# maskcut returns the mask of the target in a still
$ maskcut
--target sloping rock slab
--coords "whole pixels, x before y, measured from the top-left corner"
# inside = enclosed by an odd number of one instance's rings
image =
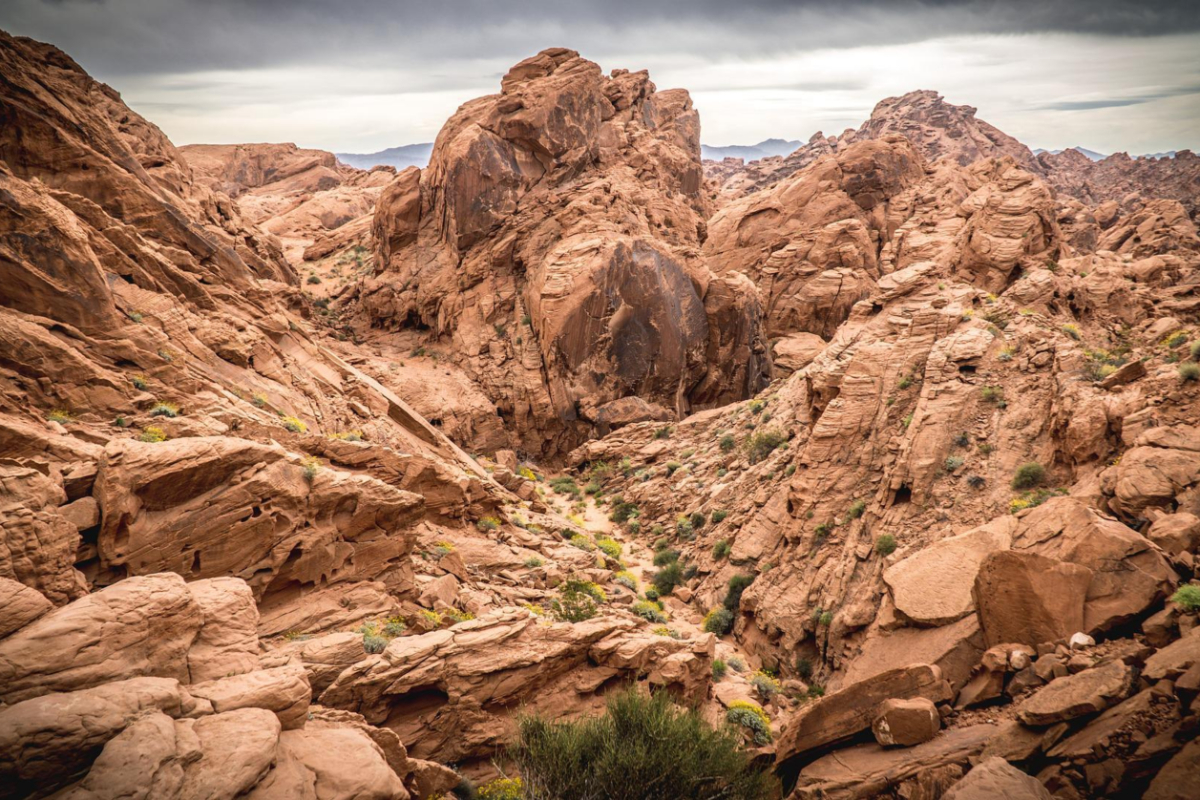
[[[974,767],[962,780],[957,783],[943,796],[941,800],[995,800],[1000,797],[1009,800],[1051,800],[1052,796],[1038,780],[1008,764],[1004,759],[995,757],[984,760]]]
[[[1118,660],[1104,665],[1055,680],[1023,703],[1017,711],[1017,719],[1024,724],[1035,726],[1046,726],[1102,711],[1127,697],[1133,686],[1134,670]]]
[[[1009,551],[993,553],[985,559],[975,580],[974,593],[986,644],[990,647],[1003,643],[1017,643],[1033,645],[1066,637],[1082,628],[1084,603],[1092,575],[1091,569],[1030,553]]]
[[[883,703],[890,699],[907,699],[923,697],[936,703],[949,699],[953,694],[939,667],[922,664],[890,670],[826,696],[800,712],[786,724],[777,742],[777,764],[782,765],[811,750],[847,739],[870,727]]]

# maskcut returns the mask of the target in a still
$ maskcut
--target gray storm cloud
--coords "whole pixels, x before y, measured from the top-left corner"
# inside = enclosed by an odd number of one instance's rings
[[[547,46],[568,46],[609,67],[650,68],[657,84],[688,87],[698,99],[707,135],[747,141],[770,136],[805,137],[818,127],[857,124],[884,95],[919,88],[938,88],[952,101],[976,104],[987,119],[1001,125],[1006,114],[1051,133],[1053,115],[1092,111],[1112,133],[1096,144],[1131,149],[1195,144],[1165,139],[1195,123],[1195,94],[1181,91],[1200,80],[1194,57],[1200,37],[1200,2],[1139,3],[1096,0],[852,0],[804,2],[777,0],[610,0],[606,2],[463,0],[421,2],[374,0],[6,0],[0,4],[0,28],[55,43],[181,141],[281,138],[334,149],[362,149],[428,139],[457,104],[495,88],[507,66]],[[1134,107],[1161,136],[1132,135],[1103,114]],[[1094,61],[1106,47],[1115,55],[1139,53],[1121,75]],[[998,78],[1023,82],[998,97]],[[931,58],[958,60],[943,67],[917,68]],[[971,52],[953,49],[960,40],[981,43]],[[899,86],[898,79],[923,81],[922,85]],[[1015,69],[1015,61],[1032,62],[1032,69]],[[1166,45],[1143,52],[1157,38]]]

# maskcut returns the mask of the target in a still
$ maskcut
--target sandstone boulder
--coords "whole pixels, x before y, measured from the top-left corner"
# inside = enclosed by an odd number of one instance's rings
[[[934,702],[925,698],[915,698],[906,700],[887,700],[879,708],[878,714],[871,727],[877,742],[881,745],[911,746],[927,741],[936,735],[941,726],[941,719]]]
[[[35,620],[52,609],[52,604],[38,591],[9,578],[0,578],[0,607],[5,611],[0,619],[0,639]]]
[[[305,669],[298,664],[260,670],[190,685],[187,690],[192,696],[208,700],[217,714],[243,708],[260,708],[275,712],[284,731],[304,726],[312,694]]]
[[[1033,645],[1066,637],[1082,626],[1085,597],[1092,578],[1092,571],[1084,567],[1066,563],[1032,553],[1010,551],[992,553],[983,560],[976,577],[973,592],[986,642],[989,646],[1009,642]]]
[[[1026,725],[1045,726],[1100,712],[1122,700],[1129,695],[1133,685],[1134,673],[1132,668],[1119,661],[1114,661],[1107,664],[1056,680],[1041,689],[1020,705],[1017,711],[1017,719]]]
[[[323,800],[407,800],[410,796],[400,778],[387,762],[381,749],[362,731],[352,728],[306,728],[302,730],[284,730],[280,735],[275,764],[266,777],[246,796],[248,800],[290,800],[294,798],[319,798]]]
[[[1052,796],[1038,780],[1012,766],[1002,758],[992,757],[982,761],[971,769],[967,776],[957,783],[943,796],[944,800],[991,800],[995,798],[1010,798],[1014,800],[1049,800]]]

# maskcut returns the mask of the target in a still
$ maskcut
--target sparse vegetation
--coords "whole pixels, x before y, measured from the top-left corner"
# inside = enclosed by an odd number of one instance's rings
[[[524,782],[519,778],[510,778],[502,777],[491,781],[479,787],[474,796],[478,800],[525,800],[526,796]]]
[[[302,464],[305,480],[311,484],[321,469],[321,460],[313,456],[308,456],[302,460]]]
[[[673,428],[670,426],[665,426],[656,430],[653,435],[653,438],[657,440],[669,438],[673,432]]]
[[[659,596],[671,595],[676,586],[684,583],[684,569],[678,561],[673,561],[655,573],[652,579],[653,585]]]
[[[735,449],[736,445],[736,441],[733,435],[729,434],[724,434],[719,441],[719,447],[722,453],[728,453]]]
[[[716,560],[721,560],[728,556],[731,550],[731,545],[727,539],[720,539],[713,545],[712,552],[712,557]]]
[[[944,468],[947,473],[952,473],[961,467],[964,463],[964,460],[961,456],[953,455],[947,457],[944,462]]]
[[[1171,601],[1187,612],[1195,612],[1200,611],[1200,586],[1189,584],[1180,587],[1171,597]]]
[[[136,388],[145,391],[148,387],[148,379],[143,375],[134,375],[131,379],[131,383]]]
[[[765,701],[769,701],[776,695],[782,692],[782,686],[774,676],[762,671],[758,671],[751,676],[750,683],[758,695]]]
[[[295,433],[307,433],[307,425],[295,416],[282,416],[281,421],[284,427],[289,431]]]
[[[667,477],[673,476],[675,472],[681,468],[682,464],[676,461],[670,461],[665,464],[664,467]]]
[[[524,566],[528,568],[537,568],[542,566],[544,562],[542,558],[535,556],[533,556],[525,560]]]
[[[609,537],[601,537],[595,541],[596,546],[608,557],[614,559],[619,560],[623,549],[621,544],[615,540]]]
[[[985,402],[1000,406],[1004,403],[1004,393],[1002,388],[997,386],[983,386],[981,389],[981,398]]]
[[[179,415],[179,407],[174,404],[166,402],[158,402],[149,412],[150,417],[161,417],[174,418]]]
[[[882,534],[876,539],[874,547],[876,553],[882,557],[886,557],[895,551],[897,547],[897,542],[895,538],[892,534]]]
[[[65,425],[72,423],[74,419],[71,413],[62,409],[56,409],[47,414],[47,420],[53,422]]]
[[[1200,381],[1200,364],[1191,362],[1182,364],[1178,368],[1178,374],[1182,382],[1191,382]]]
[[[703,630],[721,636],[727,634],[732,628],[734,621],[734,616],[733,612],[723,606],[712,609],[705,617],[702,624]]]
[[[526,800],[644,800],[664,798],[690,798],[694,800],[762,800],[773,795],[769,779],[740,749],[740,738],[731,728],[711,729],[696,708],[676,707],[665,690],[647,697],[633,688],[610,696],[604,716],[561,722],[539,717],[521,717],[518,722],[518,739],[506,754],[522,775]],[[757,740],[770,741],[769,721],[759,708],[753,722],[743,720],[740,714],[729,717],[731,723],[752,730]]]
[[[712,674],[714,682],[718,682],[726,676],[728,669],[728,667],[725,661],[719,658],[715,658],[712,663]]]
[[[576,579],[567,579],[560,590],[558,597],[551,601],[550,609],[555,618],[559,620],[573,623],[585,621],[594,617],[597,612],[596,599],[592,590],[594,585],[589,582]]]
[[[150,443],[157,443],[167,440],[167,435],[161,428],[154,426],[149,426],[143,430],[139,437],[139,441]]]
[[[642,600],[634,603],[630,608],[631,612],[640,617],[652,623],[665,623],[667,618],[653,602]]]
[[[786,435],[780,431],[774,430],[755,431],[747,440],[745,446],[747,459],[750,464],[757,464],[766,458],[777,448],[786,441]]]
[[[738,701],[731,702],[725,717],[730,724],[744,728],[750,732],[755,743],[761,746],[768,744],[772,741],[769,718],[764,710],[759,706],[748,701]]]
[[[731,612],[735,612],[739,609],[742,596],[744,592],[753,582],[754,576],[750,575],[738,574],[730,578],[727,585],[727,592],[722,605]]]
[[[711,520],[714,525],[718,524],[728,517],[729,511],[722,509],[718,509],[713,511],[711,516]]]
[[[854,502],[847,511],[847,517],[852,520],[860,518],[864,514],[866,506],[866,501],[859,499]]]
[[[488,532],[493,531],[499,528],[500,522],[497,518],[488,516],[490,517],[484,517],[477,521],[476,526],[481,532]]]
[[[1018,490],[1029,489],[1043,484],[1046,478],[1046,472],[1043,466],[1036,462],[1028,462],[1018,468],[1011,482],[1011,488]]]

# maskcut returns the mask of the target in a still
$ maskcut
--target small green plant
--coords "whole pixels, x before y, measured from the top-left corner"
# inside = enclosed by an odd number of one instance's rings
[[[524,566],[528,568],[537,568],[542,566],[544,562],[540,557],[534,556],[525,559]]]
[[[637,505],[631,502],[627,502],[620,498],[614,497],[610,505],[611,509],[609,516],[609,520],[618,524],[626,522],[632,518],[636,518],[640,516],[640,511]]]
[[[1191,362],[1182,364],[1178,368],[1178,374],[1182,382],[1194,382],[1200,380],[1200,364]]]
[[[643,600],[633,603],[630,609],[632,613],[652,623],[665,623],[668,619],[653,602]]]
[[[585,534],[573,534],[568,541],[570,545],[586,552],[590,552],[596,549],[596,545]]]
[[[651,579],[655,589],[660,596],[670,595],[676,586],[684,582],[684,570],[680,562],[675,561],[668,564],[658,571]]]
[[[912,377],[908,375],[904,375],[901,379],[897,384],[899,389],[904,390],[908,388],[912,385],[913,381]]]
[[[712,557],[716,560],[721,560],[728,556],[732,548],[728,539],[720,539],[713,545],[712,552]]]
[[[876,553],[882,557],[886,557],[895,551],[897,547],[897,542],[895,538],[892,534],[882,534],[876,539],[874,547]]]
[[[680,554],[677,550],[669,549],[661,549],[653,556],[653,564],[657,567],[663,567],[679,560]]]
[[[719,658],[715,658],[712,663],[712,674],[714,682],[718,682],[726,676],[728,670],[728,666],[725,661]]]
[[[981,397],[984,402],[998,405],[1004,401],[1004,393],[1002,387],[992,386],[983,386],[981,389]]]
[[[1190,349],[1190,356],[1193,361],[1200,361],[1200,339],[1192,342]]]
[[[295,433],[307,433],[307,425],[302,421],[296,417],[292,416],[282,416],[281,421],[284,427],[289,431]]]
[[[828,627],[833,622],[833,614],[829,611],[824,611],[818,619],[818,624],[824,627]]]
[[[847,517],[850,519],[858,519],[864,514],[866,506],[866,501],[859,499],[854,502],[847,511]]]
[[[769,701],[776,695],[782,692],[782,687],[778,680],[773,676],[763,671],[758,671],[751,676],[750,683],[759,696],[765,701]]]
[[[730,657],[727,662],[731,669],[739,673],[745,672],[747,667],[743,659],[738,656]]]
[[[149,426],[143,430],[139,437],[139,441],[150,443],[156,443],[164,441],[167,439],[166,433],[160,428],[155,426]]]
[[[772,741],[769,718],[764,710],[756,704],[746,701],[738,700],[731,703],[726,714],[726,719],[730,724],[741,727],[750,732],[755,743],[761,746],[768,744]]]
[[[665,464],[664,467],[667,477],[673,476],[675,472],[681,468],[682,464],[676,461],[670,461]]]
[[[796,671],[799,677],[805,681],[809,681],[813,673],[813,663],[808,657],[798,657],[796,664]]]
[[[731,577],[728,582],[726,595],[723,601],[723,606],[731,612],[735,612],[739,609],[743,593],[753,582],[755,576],[739,574]]]
[[[913,413],[910,413],[903,417],[901,421],[902,426],[906,429],[910,426],[912,422],[914,417]]]
[[[72,423],[74,419],[71,413],[62,409],[56,409],[47,414],[47,420],[53,422],[65,425]]]
[[[1172,349],[1177,349],[1187,342],[1188,336],[1185,332],[1180,331],[1171,335],[1166,341],[1166,346]]]
[[[686,541],[691,540],[694,536],[695,527],[690,519],[681,515],[676,522],[676,532],[678,536]]]
[[[733,612],[722,606],[710,610],[705,617],[702,624],[702,629],[707,632],[713,633],[719,636],[724,636],[732,629],[734,621],[734,616]]]
[[[134,310],[127,313],[127,317],[134,323],[141,323],[143,320],[143,314],[139,311]]]
[[[703,512],[695,511],[688,517],[694,531],[699,530],[706,524],[706,516]]]
[[[718,524],[728,517],[729,513],[727,510],[722,509],[718,509],[713,511],[711,516],[711,520],[714,525]]]
[[[620,559],[623,549],[621,544],[615,540],[609,537],[603,537],[596,540],[596,546],[608,557],[614,559]]]
[[[179,415],[179,407],[174,404],[166,402],[158,402],[149,412],[150,417],[161,417],[174,418]]]
[[[670,426],[665,426],[656,430],[653,435],[653,438],[657,440],[669,438],[673,432],[673,428]]]
[[[307,284],[314,285],[322,283],[321,278],[314,273],[310,273],[306,280]]]
[[[963,432],[956,436],[953,440],[953,445],[960,448],[965,448],[970,446],[971,440],[967,433]]]
[[[311,484],[321,469],[321,460],[313,456],[307,456],[302,462],[305,480]]]
[[[268,399],[266,395],[260,392],[253,393],[252,401],[255,406],[261,408],[265,407],[268,403]]]
[[[368,654],[379,654],[384,652],[388,643],[387,639],[378,635],[364,634],[362,641],[364,651]]]
[[[944,462],[944,470],[949,473],[951,473],[962,467],[965,462],[963,457],[955,455],[947,457]]]
[[[131,378],[131,382],[138,390],[146,390],[148,386],[147,378],[143,375],[135,375]]]
[[[638,587],[638,582],[636,577],[632,572],[626,571],[619,571],[614,577],[614,582],[636,592]]]
[[[755,432],[746,441],[745,445],[747,460],[750,464],[756,464],[767,458],[772,452],[786,441],[787,437],[783,432],[776,430],[765,430]]]
[[[1018,468],[1011,482],[1011,488],[1018,490],[1029,489],[1043,484],[1046,478],[1046,472],[1043,466],[1036,462],[1028,462]]]
[[[715,730],[705,722],[699,709],[676,706],[669,691],[656,691],[648,696],[636,688],[609,695],[607,711],[601,716],[561,722],[541,717],[518,717],[517,742],[508,750],[507,757],[521,774],[528,800],[589,800],[603,798],[618,800],[685,798],[692,800],[762,800],[774,796],[767,777],[740,748],[741,735],[727,725]],[[757,728],[769,734],[769,726],[756,722]]]
[[[1081,335],[1077,325],[1073,324],[1066,324],[1061,327],[1062,332],[1077,342],[1081,339]]]
[[[734,450],[736,446],[736,441],[734,436],[730,434],[724,434],[719,441],[719,447],[722,453],[728,453]]]
[[[129,424],[128,420],[123,416],[118,416],[114,419],[113,426],[120,428],[127,428]]]
[[[500,525],[500,521],[496,517],[486,516],[477,521],[476,526],[481,532],[490,532],[498,529]]]
[[[1200,586],[1189,584],[1180,587],[1171,597],[1171,601],[1183,609],[1188,612],[1193,612],[1200,611]]]
[[[594,617],[597,612],[596,601],[589,589],[588,582],[569,578],[563,585],[558,597],[551,601],[550,608],[551,612],[557,620],[575,623],[585,621]]]

